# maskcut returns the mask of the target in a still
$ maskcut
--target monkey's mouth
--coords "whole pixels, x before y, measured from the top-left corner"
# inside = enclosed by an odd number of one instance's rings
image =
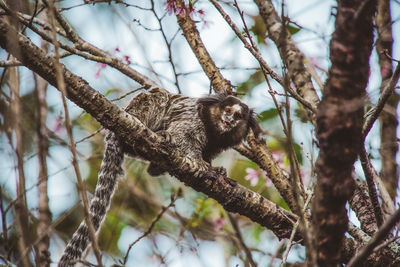
[[[227,131],[232,128],[232,127],[231,123],[223,119],[221,119],[221,130],[226,131]]]

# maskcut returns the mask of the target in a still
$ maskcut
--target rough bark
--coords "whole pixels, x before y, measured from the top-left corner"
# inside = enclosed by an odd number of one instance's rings
[[[230,82],[224,78],[209,54],[202,40],[201,39],[195,23],[190,16],[190,12],[186,6],[186,12],[181,12],[177,14],[177,19],[180,26],[187,41],[195,55],[208,78],[215,91],[220,93],[225,92],[232,93],[232,87]],[[181,6],[184,5],[184,1],[177,0],[177,6]]]
[[[380,134],[381,142],[380,146],[381,162],[382,166],[380,175],[392,199],[394,199],[396,195],[396,191],[398,184],[398,176],[399,172],[397,163],[396,162],[396,156],[398,149],[396,129],[398,125],[397,110],[398,100],[399,96],[395,93],[393,93],[386,103],[386,106],[379,118],[380,126]],[[378,31],[378,39],[376,45],[376,49],[379,57],[379,61],[382,79],[380,90],[382,92],[392,75],[393,70],[392,65],[392,60],[386,55],[393,55],[392,54],[393,37],[392,36],[392,23],[390,11],[390,1],[382,0],[378,0],[378,11],[376,19],[376,23]]]
[[[288,69],[289,76],[295,85],[297,91],[305,100],[311,104],[313,108],[316,108],[319,102],[319,98],[312,83],[311,76],[304,64],[305,60],[306,60],[304,54],[300,51],[288,32],[282,32],[287,29],[283,24],[274,7],[270,0],[255,0],[267,29],[268,37],[271,38],[278,48],[280,55]]]
[[[39,205],[38,210],[39,214],[38,219],[37,232],[39,241],[36,246],[36,262],[38,266],[50,266],[49,240],[48,229],[50,226],[52,219],[51,213],[49,207],[49,200],[47,192],[47,185],[48,175],[46,158],[47,159],[49,143],[48,144],[46,121],[47,113],[46,94],[47,82],[37,75],[36,80],[37,113],[37,132],[38,138],[37,143],[37,147],[39,162],[39,176],[38,180],[39,184],[38,186],[39,190]]]
[[[374,212],[372,204],[368,194],[368,189],[366,183],[358,179],[356,181],[356,185],[354,193],[349,201],[351,207],[355,212],[361,224],[361,229],[370,236],[374,234],[378,228],[376,221]]]
[[[9,77],[9,85],[11,93],[11,105],[14,123],[13,124],[15,135],[15,149],[17,160],[17,168],[18,178],[16,192],[17,198],[15,204],[16,224],[19,234],[18,243],[19,253],[21,256],[21,265],[25,267],[32,266],[26,251],[29,244],[29,225],[27,219],[29,215],[25,191],[26,185],[25,187],[24,159],[24,151],[22,123],[22,109],[20,97],[20,90],[19,73],[17,67],[11,67]]]
[[[313,204],[313,228],[317,250],[317,256],[318,266],[335,266],[339,263],[340,251],[348,223],[347,212],[345,207],[346,201],[350,199],[354,188],[354,181],[352,177],[353,166],[362,144],[362,128],[365,91],[369,75],[369,57],[372,49],[373,37],[372,18],[376,8],[374,1],[352,0],[338,1],[335,29],[330,45],[330,59],[332,63],[317,115],[317,137],[319,141],[320,153],[316,164],[317,172],[317,181],[315,189],[315,198]]]

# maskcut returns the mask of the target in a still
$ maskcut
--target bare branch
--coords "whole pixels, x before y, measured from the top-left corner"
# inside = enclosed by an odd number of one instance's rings
[[[133,242],[129,245],[128,249],[124,257],[124,258],[123,262],[120,263],[124,265],[125,266],[126,265],[131,248],[143,238],[149,235],[152,231],[155,225],[161,218],[166,211],[170,208],[174,206],[176,201],[182,194],[180,187],[175,195],[171,196],[171,200],[169,204],[165,207],[163,206],[161,210],[154,220],[152,222],[149,228],[139,237]]]
[[[383,216],[381,208],[379,203],[378,196],[375,185],[373,176],[377,176],[377,175],[370,162],[366,151],[364,145],[363,145],[360,152],[360,159],[364,173],[365,174],[368,187],[369,194],[373,208],[377,225],[379,227],[382,225],[383,221]]]
[[[317,137],[319,141],[320,153],[316,163],[317,171],[317,181],[315,189],[315,198],[313,204],[313,231],[316,241],[318,260],[318,266],[335,265],[339,262],[340,256],[339,252],[348,226],[346,203],[351,197],[354,187],[354,181],[352,175],[354,163],[363,143],[362,129],[363,105],[355,105],[364,99],[369,76],[369,58],[371,53],[373,41],[373,29],[372,18],[375,11],[375,5],[369,5],[367,9],[368,13],[360,18],[356,18],[355,14],[363,0],[353,1],[338,1],[335,29],[330,45],[330,59],[332,63],[323,93],[322,100],[318,107],[317,120]]]
[[[299,95],[312,105],[315,110],[319,102],[319,98],[312,83],[311,76],[304,65],[304,56],[292,39],[288,32],[285,36],[285,40],[281,41],[282,33],[282,29],[286,29],[283,25],[271,1],[269,0],[255,0],[265,24],[267,25],[268,37],[272,39],[278,48],[281,55],[282,59],[286,60],[285,64],[287,65],[290,78],[294,83]]]
[[[53,0],[43,1],[47,6],[48,4],[47,12],[49,20],[52,30],[52,36],[55,53],[54,63],[55,68],[56,82],[57,87],[60,91],[64,110],[65,120],[65,125],[70,145],[69,147],[72,155],[72,163],[76,176],[78,184],[78,191],[81,196],[84,208],[84,219],[88,228],[89,236],[99,267],[103,267],[100,250],[97,241],[96,235],[96,231],[94,228],[92,220],[92,214],[90,213],[89,202],[86,193],[86,188],[81,175],[77,159],[77,155],[75,143],[73,138],[71,120],[70,122],[68,107],[67,108],[66,97],[67,93],[66,84],[64,79],[63,70],[61,64],[58,59],[60,59],[58,50],[59,48],[57,40],[56,25],[54,17],[55,17],[55,8]]]
[[[383,90],[379,99],[377,103],[366,115],[368,117],[365,122],[363,128],[363,133],[364,139],[368,134],[379,115],[382,111],[387,101],[392,94],[400,77],[400,63],[398,63],[396,68],[391,78]]]
[[[39,211],[37,231],[37,236],[43,236],[36,246],[37,253],[36,254],[36,263],[40,266],[50,266],[49,238],[50,239],[48,235],[44,234],[50,226],[52,220],[52,216],[49,208],[48,187],[47,181],[48,179],[48,171],[46,159],[47,159],[49,146],[46,123],[48,109],[46,101],[46,91],[48,83],[38,75],[35,75],[36,88],[35,92],[37,105],[37,134],[38,138],[36,143],[39,165],[39,171],[38,178],[39,186],[39,206],[38,211]],[[42,49],[47,50],[47,43],[42,42]]]
[[[239,241],[241,246],[245,252],[248,262],[249,260],[250,266],[256,267],[257,265],[254,260],[251,253],[250,249],[247,246],[244,241],[238,225],[236,218],[235,218],[231,215],[233,214],[227,213],[229,220],[234,230],[234,232]]]
[[[204,71],[209,79],[215,91],[220,93],[225,92],[232,93],[231,83],[223,77],[221,73],[212,59],[207,50],[202,40],[196,27],[195,23],[190,16],[190,12],[186,6],[185,6],[186,12],[181,12],[177,14],[178,23],[180,26],[187,41],[199,62]],[[181,0],[177,0],[175,5],[181,6],[186,4]]]

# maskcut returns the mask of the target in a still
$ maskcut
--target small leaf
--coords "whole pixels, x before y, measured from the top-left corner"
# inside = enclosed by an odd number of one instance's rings
[[[272,108],[267,110],[266,110],[262,112],[258,115],[258,118],[259,122],[263,122],[274,118],[278,116],[278,112],[276,108]]]
[[[250,75],[249,79],[246,81],[238,85],[237,92],[239,93],[243,93],[247,94],[247,93],[251,92],[252,89],[261,83],[265,80],[263,72],[261,70],[257,70],[257,71]]]
[[[286,24],[286,27],[288,31],[290,34],[291,35],[293,35],[297,33],[302,29],[300,28],[299,27],[288,24],[287,26]]]

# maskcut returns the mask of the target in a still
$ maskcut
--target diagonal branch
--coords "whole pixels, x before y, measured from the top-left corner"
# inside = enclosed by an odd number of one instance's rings
[[[118,70],[143,86],[147,89],[158,87],[157,83],[148,77],[136,71],[123,62],[119,59],[111,55],[105,51],[85,41],[77,34],[72,29],[59,13],[57,9],[53,9],[55,13],[57,20],[63,27],[67,33],[57,28],[57,32],[63,36],[69,36],[75,47],[69,46],[61,42],[56,41],[61,48],[69,52],[80,56],[87,59],[106,64]],[[54,43],[52,36],[46,32],[46,31],[33,26],[30,22],[31,18],[26,16],[11,9],[4,3],[0,1],[0,7],[4,9],[9,14],[18,20],[25,26],[29,28],[42,37],[42,38],[50,43]],[[47,30],[51,28],[47,23],[35,18],[33,22],[37,23]],[[83,51],[89,52],[87,53],[81,51]]]
[[[230,81],[224,78],[209,54],[204,44],[196,27],[195,23],[190,16],[190,12],[185,4],[183,0],[176,0],[178,7],[185,6],[186,12],[179,12],[176,16],[179,24],[187,41],[211,83],[216,92],[232,92],[231,85]]]
[[[366,137],[376,120],[382,111],[387,101],[392,94],[400,77],[400,63],[398,63],[396,68],[390,80],[387,84],[383,90],[380,98],[379,99],[377,104],[369,111],[367,115],[369,116],[367,120],[365,122],[363,128],[363,134],[364,138]]]
[[[284,82],[282,78],[270,68],[266,61],[262,57],[258,47],[250,37],[250,43],[248,42],[239,29],[229,16],[218,3],[216,0],[211,0],[212,3],[221,15],[226,21],[235,33],[237,37],[241,40],[247,50],[256,58],[260,65],[264,70],[268,74],[281,85],[284,86]],[[308,102],[301,96],[289,86],[287,88],[292,97],[296,99],[315,114],[316,113],[315,104],[313,105]]]
[[[90,114],[105,127],[118,134],[126,143],[134,146],[137,153],[145,159],[158,162],[182,182],[198,191],[202,192],[218,201],[227,211],[235,212],[247,217],[272,231],[280,239],[289,237],[294,223],[297,219],[295,215],[279,207],[274,203],[264,198],[260,195],[238,184],[226,177],[215,180],[210,172],[195,169],[189,165],[197,166],[196,162],[191,162],[165,142],[164,138],[157,135],[142,124],[139,120],[110,102],[105,97],[89,86],[85,80],[75,75],[62,65],[67,92],[67,97]],[[35,45],[26,37],[18,33],[0,17],[0,46],[10,53],[15,55],[22,64],[37,73],[55,87],[57,84],[56,73],[54,68],[55,60]],[[200,178],[194,178],[196,172]],[[300,240],[299,235],[294,240]]]
[[[277,46],[282,59],[283,59],[288,67],[288,73],[296,88],[300,96],[307,102],[311,104],[315,110],[319,102],[319,98],[312,83],[311,76],[304,64],[305,58],[304,54],[299,49],[288,32],[283,34],[282,30],[287,28],[283,26],[282,22],[270,0],[254,0],[260,10],[260,14],[267,28],[268,36]],[[284,35],[285,40],[281,40]]]

